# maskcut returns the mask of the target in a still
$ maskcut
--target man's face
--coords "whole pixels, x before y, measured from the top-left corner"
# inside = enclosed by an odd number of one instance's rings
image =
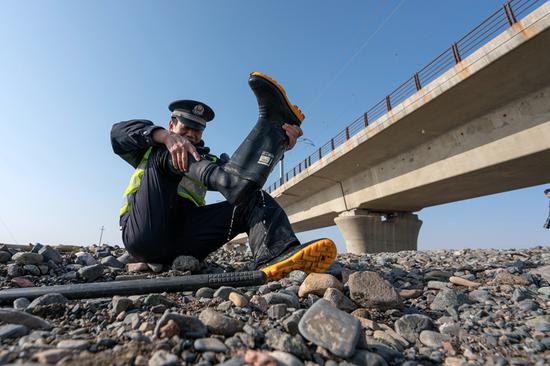
[[[546,195],[550,200],[550,192],[547,192]]]
[[[172,118],[169,124],[169,131],[185,137],[189,139],[193,144],[198,144],[201,140],[203,131],[187,127],[186,125],[176,120],[175,122]]]

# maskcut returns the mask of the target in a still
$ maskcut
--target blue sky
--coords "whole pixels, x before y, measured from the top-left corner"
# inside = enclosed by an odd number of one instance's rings
[[[232,152],[249,131],[257,115],[255,100],[246,83],[250,71],[262,71],[282,82],[293,101],[301,106],[306,116],[303,128],[306,137],[320,146],[500,6],[503,1],[325,1],[16,1],[4,0],[0,6],[0,122],[3,138],[0,147],[3,171],[0,181],[0,242],[16,243],[40,242],[50,244],[96,244],[101,226],[105,227],[103,242],[121,244],[117,213],[122,201],[121,196],[133,169],[111,152],[109,129],[114,122],[135,118],[148,118],[160,125],[167,125],[169,102],[176,99],[199,99],[213,107],[217,115],[203,136],[215,153]],[[541,228],[549,208],[540,186],[421,210],[419,216],[424,222],[419,241],[419,249],[477,247],[522,247],[547,244],[550,233]],[[303,142],[285,156],[289,168],[316,149]],[[335,227],[300,234],[303,241],[319,236],[334,237],[341,249],[344,241]],[[221,196],[209,195],[211,203]]]

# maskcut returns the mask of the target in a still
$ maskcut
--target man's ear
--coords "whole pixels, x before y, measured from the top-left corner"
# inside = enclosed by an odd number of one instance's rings
[[[173,132],[175,127],[175,125],[177,122],[178,121],[174,122],[174,119],[171,119],[169,122],[168,128],[170,132]]]

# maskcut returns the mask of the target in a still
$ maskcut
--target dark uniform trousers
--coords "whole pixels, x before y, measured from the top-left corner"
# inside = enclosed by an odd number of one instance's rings
[[[138,191],[128,197],[130,209],[119,219],[123,235],[123,241],[128,251],[136,258],[147,262],[169,264],[178,255],[191,255],[201,260],[242,232],[248,233],[250,247],[255,261],[254,267],[258,267],[280,254],[289,247],[299,244],[289,222],[287,215],[270,195],[262,191],[253,194],[247,202],[237,206],[222,202],[198,207],[190,201],[177,195],[177,188],[181,178],[171,167],[170,154],[164,146],[154,146],[150,155]]]

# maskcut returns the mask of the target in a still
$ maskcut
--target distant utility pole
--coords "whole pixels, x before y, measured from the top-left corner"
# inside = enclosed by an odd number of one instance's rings
[[[104,227],[103,225],[100,229],[100,236],[98,245],[101,246],[103,231],[104,231]]]

